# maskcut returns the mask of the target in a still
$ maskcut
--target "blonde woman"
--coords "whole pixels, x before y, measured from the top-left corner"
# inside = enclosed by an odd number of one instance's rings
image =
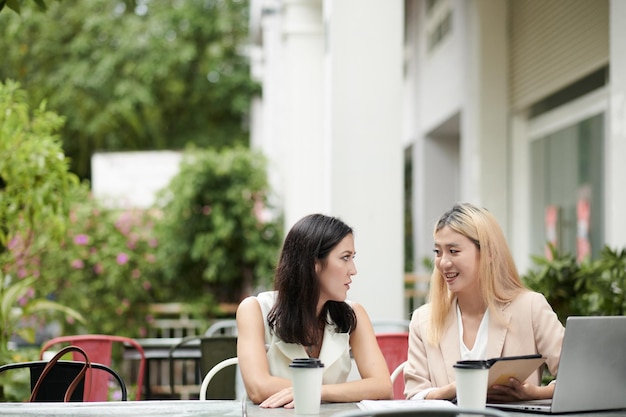
[[[408,399],[454,399],[456,395],[455,376],[453,366],[458,360],[487,359],[495,357],[524,355],[538,353],[545,357],[550,372],[555,376],[558,367],[564,328],[543,295],[527,289],[521,281],[503,233],[497,221],[487,210],[468,203],[461,203],[455,205],[437,221],[434,232],[435,267],[431,279],[429,302],[414,311],[410,325],[408,363],[404,370],[405,394]],[[507,385],[495,385],[488,390],[489,401],[510,401],[551,398],[555,385],[541,386],[541,374],[537,370],[525,381],[510,380]]]

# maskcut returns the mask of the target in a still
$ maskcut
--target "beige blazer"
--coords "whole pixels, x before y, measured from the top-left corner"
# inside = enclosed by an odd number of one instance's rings
[[[561,350],[564,328],[543,295],[535,292],[527,291],[522,293],[509,303],[498,306],[505,321],[501,324],[492,313],[489,317],[487,359],[496,357],[522,355],[538,353],[546,357],[546,363],[552,375],[556,375]],[[460,340],[455,300],[447,318],[446,325],[439,346],[433,346],[427,340],[427,331],[430,323],[431,309],[430,304],[423,305],[414,312],[410,324],[408,362],[404,370],[405,389],[404,393],[407,399],[421,391],[433,387],[445,386],[455,380],[453,365],[460,359]],[[527,381],[540,385],[540,372],[536,370]]]
[[[308,357],[305,347],[299,344],[287,343],[281,340],[271,331],[267,322],[267,315],[274,304],[277,292],[269,291],[258,294],[257,298],[261,307],[265,325],[265,340],[267,349],[267,356],[270,374],[274,376],[291,379],[291,372],[289,365],[293,359]],[[326,324],[319,358],[324,365],[323,384],[333,384],[346,382],[352,366],[348,333],[337,333],[333,325]]]

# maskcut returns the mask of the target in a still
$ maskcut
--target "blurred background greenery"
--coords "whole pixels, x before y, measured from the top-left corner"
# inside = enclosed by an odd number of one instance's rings
[[[10,361],[13,353],[7,352],[8,340],[26,345],[35,344],[49,333],[112,333],[141,338],[152,320],[146,306],[156,302],[182,302],[206,321],[226,314],[218,306],[236,302],[259,286],[269,285],[282,236],[281,219],[267,217],[269,189],[263,156],[249,148],[248,115],[252,98],[261,93],[258,85],[251,80],[246,47],[248,32],[248,3],[244,1],[194,0],[56,1],[8,0],[0,2],[0,229],[0,318],[3,324],[0,346],[0,363]],[[93,152],[165,149],[185,152],[179,173],[150,209],[117,209],[106,206],[90,195],[91,159]],[[46,304],[38,312],[27,307]],[[45,329],[53,321],[58,328]]]
[[[94,151],[129,150],[182,149],[190,142],[203,147],[219,148],[248,144],[247,116],[251,97],[259,92],[259,86],[251,80],[246,49],[248,34],[248,1],[193,0],[121,1],[100,0],[82,1],[46,1],[47,10],[41,11],[32,0],[24,0],[19,15],[7,7],[0,12],[0,80],[17,80],[29,94],[29,105],[36,106],[45,99],[49,109],[65,117],[66,122],[59,132],[72,171],[82,179],[90,179],[90,158]]]

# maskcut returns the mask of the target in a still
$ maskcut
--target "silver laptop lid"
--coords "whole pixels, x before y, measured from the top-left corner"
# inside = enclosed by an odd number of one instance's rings
[[[553,413],[615,409],[626,408],[626,316],[588,316],[586,317],[569,317],[566,322],[566,327],[551,412]]]

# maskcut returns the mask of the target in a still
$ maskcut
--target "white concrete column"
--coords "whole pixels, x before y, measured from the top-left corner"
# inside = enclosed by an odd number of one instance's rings
[[[327,85],[326,118],[328,145],[327,150],[331,163],[325,185],[331,203],[330,212],[340,217],[355,228],[358,271],[348,297],[365,305],[371,319],[398,319],[403,318],[403,167],[402,128],[403,28],[404,1],[400,0],[324,0],[327,47],[326,66]]]
[[[329,204],[326,186],[322,179],[329,168],[324,136],[324,38],[321,0],[283,0],[285,78],[285,94],[286,100],[282,116],[286,122],[285,135],[283,139],[284,155],[283,161],[285,225],[288,230],[297,220],[305,215],[317,212],[328,212]]]
[[[509,197],[507,183],[508,173],[507,168],[509,159],[507,122],[508,110],[507,93],[508,89],[507,40],[507,3],[500,0],[474,0],[465,3],[468,11],[466,60],[468,73],[466,102],[461,116],[461,156],[464,174],[461,180],[461,195],[463,200],[474,202],[488,208],[496,217],[506,234],[508,220],[508,203]]]
[[[268,179],[272,192],[269,198],[269,205],[280,214],[283,214],[284,208],[284,155],[285,150],[284,141],[287,123],[285,117],[286,100],[285,93],[285,66],[283,54],[283,20],[280,0],[252,0],[250,4],[252,45],[250,50],[251,72],[253,79],[262,83],[262,95],[254,99],[251,106],[250,129],[250,144],[252,148],[261,150],[268,160]]]
[[[626,247],[626,217],[624,208],[626,204],[626,165],[624,161],[626,154],[626,2],[619,0],[610,0],[610,25],[609,29],[610,59],[609,113],[606,138],[606,152],[605,156],[607,164],[605,173],[606,181],[605,185],[606,217],[604,228],[606,244],[615,249]]]

